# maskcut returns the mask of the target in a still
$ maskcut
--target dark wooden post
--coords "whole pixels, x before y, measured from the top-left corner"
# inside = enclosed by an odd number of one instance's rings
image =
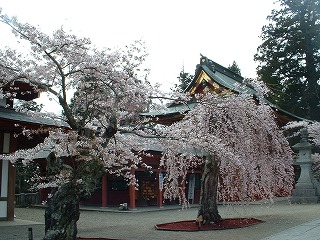
[[[101,188],[102,194],[102,207],[106,207],[107,205],[107,174],[105,173],[102,177],[102,190]]]
[[[8,202],[7,209],[7,220],[10,221],[14,221],[14,211],[15,193],[15,172],[16,174],[15,168],[12,164],[12,163],[9,162],[8,177],[9,175],[8,182],[8,194],[7,198]]]

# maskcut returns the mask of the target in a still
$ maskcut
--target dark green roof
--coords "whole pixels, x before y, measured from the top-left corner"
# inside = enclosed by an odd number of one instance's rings
[[[55,120],[51,118],[37,117],[33,115],[32,116],[26,113],[14,111],[16,110],[9,108],[0,107],[0,120],[5,120],[12,121],[18,123],[24,123],[40,125],[52,126],[65,127],[69,127],[67,123],[59,120]]]
[[[243,86],[243,82],[244,78],[241,76],[237,74],[215,62],[211,60],[206,57],[202,56],[200,59],[200,64],[197,65],[194,78],[185,91],[189,91],[194,85],[198,79],[198,75],[203,71],[212,79],[220,85],[227,89],[231,90],[235,92],[240,92],[247,91],[249,94],[258,95],[258,94],[254,89],[249,86]]]
[[[151,111],[139,114],[143,116],[148,116],[152,117],[157,116],[163,116],[180,113],[182,114],[187,112],[191,110],[195,107],[196,103],[187,103],[189,104],[184,104],[172,105],[169,107],[165,109]]]
[[[230,88],[228,87],[232,88],[233,85],[237,84],[242,83],[244,78],[241,76],[237,74],[215,62],[201,55],[200,62],[196,67],[194,79],[193,80],[190,84],[185,91],[189,91],[194,84],[197,80],[198,74],[203,70],[211,77],[213,77],[216,81],[216,77],[218,83],[225,87]],[[220,79],[221,83],[219,83]]]
[[[243,84],[244,78],[228,69],[213,61],[204,56],[201,55],[200,62],[197,66],[195,72],[194,78],[193,80],[186,89],[185,92],[188,92],[195,84],[201,71],[204,71],[212,80],[216,82],[223,87],[237,93],[241,93],[246,92],[254,96],[259,97],[260,94],[256,91],[251,86]],[[141,116],[149,116],[154,117],[168,115],[177,114],[182,112],[191,110],[195,106],[195,102],[191,105],[182,104],[178,105],[174,104],[169,106],[166,110],[157,111],[142,113]],[[286,111],[282,109],[268,101],[267,102],[273,109],[286,115],[296,120],[307,120]]]
[[[200,64],[197,67],[195,76],[192,83],[191,82],[186,91],[190,90],[195,83],[198,75],[202,70],[208,75],[216,82],[220,85],[228,89],[238,93],[243,92],[247,92],[247,93],[257,97],[261,97],[259,93],[255,90],[251,86],[243,84],[240,86],[241,83],[243,83],[244,78],[228,69],[211,60],[206,57],[202,56],[200,60]],[[264,99],[270,107],[271,107],[275,110],[293,118],[293,119],[302,121],[306,119],[300,117],[282,109],[277,106],[269,101]]]

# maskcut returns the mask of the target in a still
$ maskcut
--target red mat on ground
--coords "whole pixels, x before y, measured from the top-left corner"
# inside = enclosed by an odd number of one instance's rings
[[[195,231],[216,230],[230,229],[237,228],[246,227],[257,224],[262,223],[263,221],[253,218],[226,218],[228,219],[224,219],[218,224],[209,224],[201,226],[199,230],[197,223],[196,225],[195,220],[191,220],[174,222],[159,224],[155,225],[156,230],[178,231]],[[115,240],[117,239],[103,238],[93,238],[77,237],[77,240]]]
[[[246,227],[264,222],[263,221],[253,218],[226,218],[228,219],[224,219],[218,224],[207,224],[203,225],[199,228],[195,221],[196,220],[192,220],[175,222],[159,224],[155,225],[155,226],[157,230],[178,231],[194,231],[215,230],[219,230]]]

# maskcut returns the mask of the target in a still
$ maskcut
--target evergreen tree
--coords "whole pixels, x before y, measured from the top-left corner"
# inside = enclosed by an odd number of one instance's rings
[[[184,71],[184,66],[180,72],[179,76],[177,77],[179,81],[178,84],[173,85],[175,86],[170,90],[177,92],[183,92],[189,85],[192,81],[194,77],[194,76]]]
[[[34,185],[34,181],[39,177],[40,173],[40,169],[37,163],[33,162],[30,162],[30,163],[26,165],[22,163],[22,160],[20,160],[15,163],[16,174],[15,189],[16,194],[17,193],[23,193],[35,191],[35,189],[33,189]]]
[[[319,104],[320,96],[320,0],[280,0],[281,8],[278,10],[273,10],[270,16],[268,16],[269,24],[263,27],[261,37],[263,42],[258,48],[254,60],[259,62],[258,73],[259,77],[271,88],[273,93],[270,97],[273,102],[286,110],[303,117],[315,120],[320,120],[320,108]]]
[[[229,65],[228,69],[235,73],[239,75],[241,75],[241,71],[238,65],[234,60],[232,64],[233,65]]]

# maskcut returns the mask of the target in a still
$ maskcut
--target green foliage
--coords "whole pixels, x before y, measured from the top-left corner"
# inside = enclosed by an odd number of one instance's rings
[[[282,108],[299,116],[315,120],[320,120],[320,108],[319,104],[320,96],[320,7],[320,0],[306,0],[300,1],[284,0],[280,0],[281,6],[280,10],[273,10],[270,16],[268,16],[269,24],[263,27],[261,37],[263,42],[259,47],[254,59],[259,62],[258,73],[259,77],[269,86],[273,93],[270,97],[270,100]]]
[[[40,169],[37,163],[33,162],[28,163],[30,164],[24,165],[21,160],[20,161],[16,161],[15,165],[16,171],[16,176],[15,189],[16,193],[23,193],[30,192],[34,191],[32,190],[34,183],[33,179],[34,181],[39,175],[40,177]]]
[[[232,64],[233,65],[229,65],[228,69],[237,74],[241,76],[241,71],[238,65],[234,60]]]
[[[175,92],[184,92],[189,85],[192,81],[194,77],[194,76],[190,74],[185,72],[183,68],[179,74],[178,78],[177,76],[179,83],[174,85],[174,86],[171,90]]]

